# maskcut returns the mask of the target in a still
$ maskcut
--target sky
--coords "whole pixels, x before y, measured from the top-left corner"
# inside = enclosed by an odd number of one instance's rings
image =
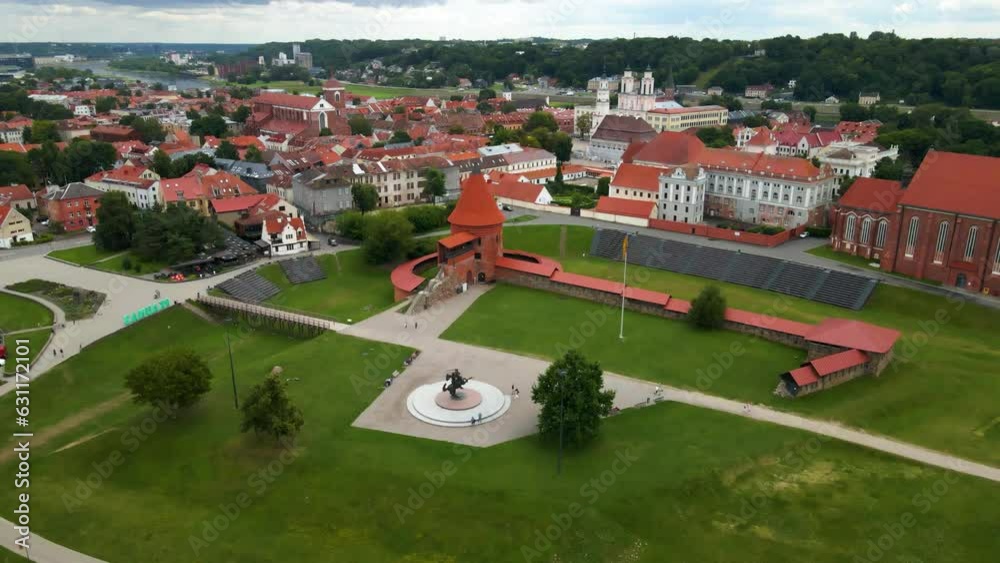
[[[670,35],[722,39],[755,39],[789,34],[808,37],[831,32],[868,34],[873,31],[894,31],[902,37],[1000,37],[1000,0],[220,0],[0,0],[0,42],[197,42],[257,44],[272,41],[296,41],[309,39],[406,38],[493,39],[538,36],[561,38],[596,38]]]

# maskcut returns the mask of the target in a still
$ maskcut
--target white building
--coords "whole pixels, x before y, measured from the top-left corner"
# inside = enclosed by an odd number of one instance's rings
[[[269,245],[269,255],[272,257],[285,256],[308,251],[308,237],[304,223],[300,217],[292,218],[285,216],[281,216],[264,221],[261,232],[261,239]]]
[[[148,209],[163,201],[160,192],[160,176],[146,167],[127,164],[116,169],[100,171],[85,179],[83,183],[102,192],[109,192],[116,191],[125,193],[129,202],[141,209]]]
[[[887,149],[873,143],[861,144],[850,141],[842,141],[833,143],[819,151],[816,156],[822,164],[829,165],[837,176],[864,177],[871,177],[878,162],[884,158],[888,158],[894,161],[898,158],[898,146],[892,146]]]
[[[8,205],[4,205],[0,204],[0,248],[9,249],[16,243],[33,242],[33,233],[31,227],[31,222],[22,214],[17,210]]]

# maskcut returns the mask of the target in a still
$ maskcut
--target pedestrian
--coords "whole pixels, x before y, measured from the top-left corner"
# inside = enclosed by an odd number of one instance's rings
[[[515,390],[515,398],[519,398],[519,394],[520,394],[519,388],[518,388],[516,389]]]
[[[404,319],[404,330],[408,328],[408,319]]]
[[[414,326],[415,330],[418,329],[418,322],[415,320]]]
[[[60,355],[64,357],[65,356],[64,354],[64,350],[62,349],[60,349]]]
[[[476,420],[474,416],[470,418],[470,425],[474,425],[476,424]]]
[[[53,356],[56,357],[57,357],[57,350],[55,349],[53,349]]]
[[[511,396],[514,397],[515,395],[515,387],[513,384],[511,387]]]
[[[478,414],[478,423],[480,423],[481,425],[482,420],[482,416],[481,412],[479,413]]]

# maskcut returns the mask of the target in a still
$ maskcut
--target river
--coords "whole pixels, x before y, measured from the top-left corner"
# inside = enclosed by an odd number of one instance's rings
[[[213,87],[213,83],[205,79],[194,77],[168,74],[164,73],[127,70],[118,69],[110,67],[107,60],[89,60],[86,61],[62,64],[58,66],[83,70],[91,70],[96,75],[104,77],[112,77],[131,81],[140,80],[146,83],[160,82],[169,86],[175,86],[179,90],[194,88],[204,89]]]

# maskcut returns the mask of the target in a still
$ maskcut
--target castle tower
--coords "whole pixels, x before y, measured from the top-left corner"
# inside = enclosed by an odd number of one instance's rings
[[[467,283],[490,282],[495,280],[496,261],[503,255],[502,231],[505,217],[498,207],[482,174],[476,174],[469,177],[463,184],[461,194],[448,220],[451,225],[451,235],[440,240],[438,244],[438,264],[447,274]]]

